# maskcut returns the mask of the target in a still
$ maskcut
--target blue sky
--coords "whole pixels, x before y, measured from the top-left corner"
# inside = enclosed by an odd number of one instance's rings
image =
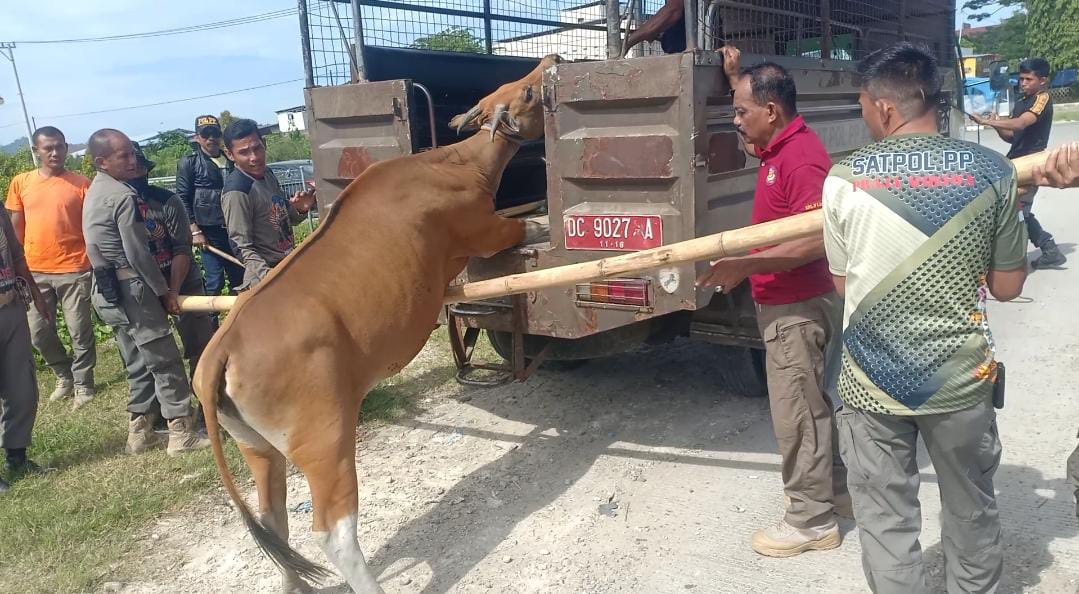
[[[112,42],[51,45],[20,44],[15,51],[28,108],[38,125],[55,125],[64,131],[71,142],[81,142],[100,127],[117,127],[135,138],[145,138],[160,130],[192,127],[195,115],[225,111],[265,123],[273,121],[275,110],[303,104],[302,82],[200,100],[112,113],[72,117],[62,115],[179,99],[303,78],[298,19],[293,15],[243,26],[173,36]],[[182,0],[62,0],[58,2],[16,1],[6,8],[0,23],[0,41],[88,37],[149,31],[206,23],[296,7],[294,0]],[[6,102],[0,106],[0,145],[26,134],[9,62],[0,58],[0,95]],[[1003,10],[987,22],[994,23],[1011,12]]]
[[[288,17],[218,30],[147,39],[59,45],[20,45],[14,50],[28,109],[39,125],[56,125],[74,142],[83,142],[96,128],[117,127],[135,138],[178,127],[192,128],[195,115],[228,111],[266,123],[274,120],[276,110],[303,104],[302,82],[220,97],[142,109],[80,117],[50,117],[202,95],[303,77],[297,16]],[[166,1],[110,0],[43,2],[20,0],[5,8],[0,24],[0,40],[24,40],[87,37],[158,30],[236,18],[296,7],[293,0]],[[10,63],[0,58],[0,95],[6,102],[0,106],[0,145],[26,134]]]

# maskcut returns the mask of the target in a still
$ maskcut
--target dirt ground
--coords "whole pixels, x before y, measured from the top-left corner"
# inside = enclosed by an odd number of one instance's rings
[[[845,541],[839,549],[780,560],[758,556],[747,547],[750,533],[779,519],[783,506],[778,461],[766,401],[729,394],[722,370],[731,364],[730,354],[709,345],[681,342],[591,363],[572,372],[542,371],[526,383],[479,390],[442,382],[419,401],[420,411],[396,423],[363,430],[357,454],[361,488],[360,543],[388,593],[497,592],[732,592],[865,592],[857,531],[844,522]],[[1078,233],[1067,222],[1079,220],[1079,192],[1042,191],[1035,211],[1073,259],[1067,270],[1037,272],[1029,279],[1023,300],[990,307],[1001,358],[1009,365],[1008,405],[999,418],[1005,455],[996,480],[1006,545],[1004,592],[1076,593],[1079,589],[1079,524],[1064,476],[1064,461],[1076,442],[1079,408],[1074,391],[1079,375],[1079,326],[1072,307],[1079,281]],[[220,491],[192,510],[164,517],[138,537],[144,553],[107,573],[105,592],[278,592],[278,572],[259,552]],[[937,587],[942,587],[938,487],[924,449],[921,454],[924,549]],[[310,536],[310,502],[305,481],[297,474],[288,479],[292,543],[309,558],[327,563]],[[425,351],[397,382],[426,385],[432,374],[445,374],[445,353]],[[322,592],[348,592],[339,579],[323,585]],[[1063,127],[1064,133],[1075,139],[1079,126]]]

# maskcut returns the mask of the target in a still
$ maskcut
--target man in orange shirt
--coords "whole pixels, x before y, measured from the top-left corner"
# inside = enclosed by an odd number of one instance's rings
[[[46,301],[48,311],[55,312],[59,303],[72,340],[73,356],[68,353],[58,337],[56,328],[32,308],[28,315],[33,344],[57,376],[56,387],[49,399],[55,402],[74,394],[74,409],[93,399],[96,355],[91,315],[91,271],[82,230],[83,201],[90,182],[86,177],[65,169],[68,146],[62,131],[48,125],[33,132],[33,148],[41,164],[39,169],[16,176],[11,183],[6,202],[18,240],[23,244],[27,264]]]

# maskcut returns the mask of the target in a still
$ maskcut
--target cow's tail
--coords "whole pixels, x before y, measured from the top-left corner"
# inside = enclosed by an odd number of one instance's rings
[[[248,530],[261,550],[278,566],[310,581],[318,582],[333,575],[327,569],[303,557],[273,530],[262,523],[250,510],[236,486],[228,467],[222,443],[220,426],[218,418],[218,405],[230,399],[225,392],[224,378],[227,360],[225,356],[208,349],[200,360],[195,376],[195,390],[201,402],[205,416],[206,427],[216,465],[225,490],[239,511]]]

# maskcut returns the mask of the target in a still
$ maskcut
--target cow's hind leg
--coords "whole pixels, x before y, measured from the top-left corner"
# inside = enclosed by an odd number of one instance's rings
[[[338,569],[356,594],[384,594],[382,589],[367,564],[357,539],[358,490],[355,463],[355,421],[358,417],[358,411],[352,414],[335,411],[339,422],[334,428],[311,434],[311,438],[292,454],[292,459],[308,479],[311,490],[313,509],[313,530],[325,554]]]
[[[283,541],[288,542],[289,533],[286,500],[286,461],[283,455],[267,442],[244,425],[223,416],[219,418],[236,440],[240,450],[251,471],[257,490],[259,503],[258,510],[261,523],[279,535]],[[312,592],[310,586],[292,570],[285,568],[280,568],[283,580],[283,592],[290,594],[298,594]]]

